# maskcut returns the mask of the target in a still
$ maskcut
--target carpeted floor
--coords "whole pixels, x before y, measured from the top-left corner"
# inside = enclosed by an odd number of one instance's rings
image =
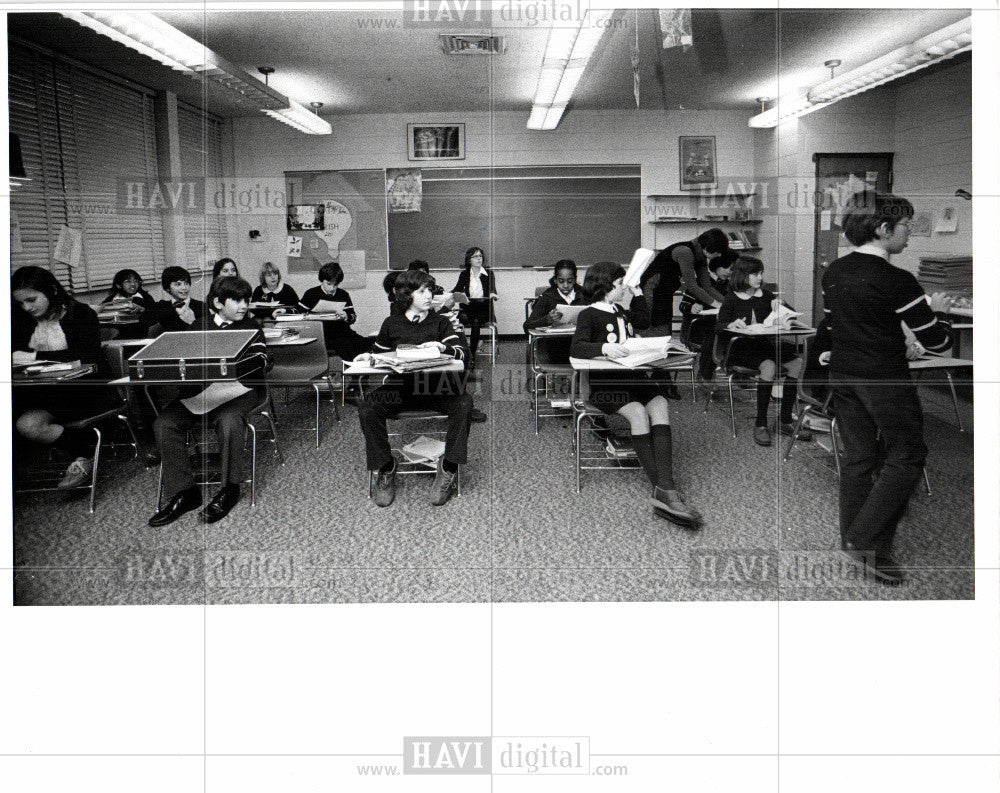
[[[323,445],[315,450],[311,433],[288,430],[310,421],[312,404],[305,392],[279,411],[283,468],[261,443],[257,508],[250,509],[248,495],[223,522],[204,527],[192,512],[167,528],[150,529],[157,469],[145,470],[137,460],[109,460],[99,488],[96,515],[88,515],[84,499],[56,494],[14,496],[14,601],[18,604],[100,604],[557,601],[961,599],[974,597],[972,408],[967,397],[961,402],[966,433],[959,433],[947,391],[934,387],[920,389],[927,413],[928,472],[934,495],[917,492],[900,527],[895,551],[910,573],[904,585],[889,588],[865,579],[837,553],[837,480],[825,451],[815,444],[798,445],[787,463],[780,462],[785,445],[762,448],[752,443],[750,402],[737,405],[739,437],[732,439],[725,402],[704,413],[682,386],[682,401],[671,402],[676,474],[684,497],[704,514],[704,529],[690,532],[653,516],[640,471],[583,472],[582,493],[575,494],[569,420],[549,417],[535,437],[523,382],[523,343],[506,342],[496,366],[484,365],[476,378],[475,404],[489,414],[489,422],[472,426],[469,465],[462,469],[462,496],[437,509],[429,504],[430,475],[400,478],[395,504],[383,510],[368,501],[362,439],[355,408],[348,404],[338,425],[325,403]]]

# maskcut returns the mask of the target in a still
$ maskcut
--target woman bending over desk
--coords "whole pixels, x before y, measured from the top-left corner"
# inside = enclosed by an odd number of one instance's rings
[[[590,372],[590,401],[606,414],[618,413],[628,420],[633,445],[642,468],[653,487],[652,503],[655,515],[665,517],[686,527],[697,527],[702,515],[685,504],[674,480],[672,466],[672,436],[665,390],[668,382],[654,371],[633,372],[623,369],[621,373]],[[615,262],[599,262],[589,268],[584,283],[584,290],[591,300],[591,305],[580,313],[570,355],[576,358],[594,359],[603,355],[612,360],[627,355],[623,342],[635,335],[635,328],[648,326],[649,318],[645,298],[623,285],[625,270]],[[633,294],[630,310],[626,311],[620,304],[630,290]]]
[[[50,271],[34,266],[26,266],[15,271],[11,279],[12,309],[12,348],[14,365],[43,360],[98,365],[101,353],[100,329],[97,315],[92,308],[73,299]],[[74,429],[64,426],[99,412],[109,393],[95,383],[85,383],[80,380],[23,386],[13,388],[13,414],[18,435],[37,443],[51,444],[55,453],[70,463],[58,487],[63,488],[77,487],[91,477],[95,436],[91,429]]]

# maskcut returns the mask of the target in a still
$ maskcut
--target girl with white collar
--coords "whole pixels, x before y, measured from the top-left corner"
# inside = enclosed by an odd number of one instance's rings
[[[589,401],[608,415],[617,413],[629,421],[632,442],[639,461],[653,488],[652,504],[656,515],[665,517],[688,528],[696,528],[701,518],[699,513],[685,504],[673,479],[672,460],[672,437],[669,416],[669,406],[665,393],[669,379],[652,371],[630,373],[623,369],[621,373],[589,372]],[[599,262],[588,268],[583,287],[591,305],[580,313],[571,348],[571,357],[593,359],[603,355],[610,359],[623,357],[627,354],[622,342],[635,335],[635,328],[649,326],[649,314],[645,300],[638,291],[623,285],[625,270],[621,265],[611,262]],[[633,296],[629,311],[620,305],[630,292]]]

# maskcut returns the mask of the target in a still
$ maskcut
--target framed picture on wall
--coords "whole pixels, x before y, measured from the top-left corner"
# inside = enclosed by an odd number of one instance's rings
[[[408,159],[412,161],[431,160],[465,160],[465,123],[439,125],[417,124],[407,124],[407,137]]]
[[[679,147],[680,190],[713,189],[717,187],[717,168],[715,136],[679,136]]]

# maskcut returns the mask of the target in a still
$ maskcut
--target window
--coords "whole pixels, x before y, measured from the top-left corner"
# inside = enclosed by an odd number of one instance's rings
[[[200,186],[205,179],[211,186],[223,176],[221,122],[201,111],[178,104],[178,127],[182,178],[186,181],[193,181]],[[209,200],[206,211],[186,212],[184,218],[185,248],[187,267],[191,272],[209,270],[217,259],[229,255],[226,228],[226,215],[216,211]],[[214,192],[215,187],[210,187],[208,193]]]

